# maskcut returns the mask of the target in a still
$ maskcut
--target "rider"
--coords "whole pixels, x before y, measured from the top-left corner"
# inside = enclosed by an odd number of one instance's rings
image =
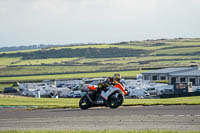
[[[114,77],[108,77],[105,82],[101,83],[98,84],[98,88],[100,91],[103,90],[107,87],[111,85],[114,85],[122,82],[120,82],[121,78],[121,75],[118,73],[116,73],[112,76]]]
[[[114,77],[109,77],[103,82],[98,84],[97,91],[93,94],[93,98],[96,99],[98,94],[99,95],[102,93],[100,92],[106,89],[106,87],[107,87],[111,85],[117,85],[115,84],[120,83],[121,75],[117,73],[112,76]]]

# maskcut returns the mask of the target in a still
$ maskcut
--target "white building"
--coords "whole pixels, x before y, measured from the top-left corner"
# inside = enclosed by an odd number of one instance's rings
[[[195,86],[200,86],[200,70],[199,68],[195,66],[196,67],[190,67],[174,68],[168,68],[156,70],[148,71],[149,72],[144,72],[142,73],[143,77],[143,80],[148,80],[152,81],[161,80],[168,80],[169,85],[170,84],[174,84],[180,82],[192,82],[192,85]]]

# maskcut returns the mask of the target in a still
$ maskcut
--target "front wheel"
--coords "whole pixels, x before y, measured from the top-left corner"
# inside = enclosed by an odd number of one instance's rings
[[[121,93],[116,93],[118,92],[114,93],[109,97],[108,102],[108,106],[113,109],[118,107],[123,103],[123,99],[124,99]]]
[[[80,100],[79,103],[79,107],[83,110],[85,110],[91,107],[92,103],[90,101],[87,96],[83,96]]]

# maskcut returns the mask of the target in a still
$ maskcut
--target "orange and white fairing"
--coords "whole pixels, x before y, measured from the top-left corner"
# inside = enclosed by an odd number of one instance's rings
[[[97,86],[91,85],[89,85],[87,86],[89,90],[94,91],[98,90],[97,89]]]
[[[127,94],[127,90],[126,92],[125,89],[119,82],[118,84],[113,87],[115,87],[120,89],[124,94],[125,96]]]

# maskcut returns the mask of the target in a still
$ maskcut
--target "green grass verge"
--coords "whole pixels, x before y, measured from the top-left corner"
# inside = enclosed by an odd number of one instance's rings
[[[0,106],[24,106],[31,107],[36,106],[36,108],[78,108],[79,106],[79,102],[80,98],[61,98],[57,99],[45,98],[39,98],[41,99],[36,98],[18,97],[11,97],[3,96],[1,97],[0,98]],[[124,106],[132,106],[143,105],[147,106],[154,105],[200,105],[200,96],[195,96],[193,97],[184,97],[178,98],[160,99],[125,99],[123,105]]]
[[[115,74],[115,73],[119,73],[123,76],[121,77],[136,77],[136,75],[141,73],[145,71],[121,71],[119,72],[107,72],[91,73],[83,73],[67,74],[50,75],[34,76],[30,76],[14,77],[0,77],[0,81],[7,81],[5,82],[14,81],[25,81],[36,80],[55,79],[69,79],[82,78],[86,78],[103,77],[109,77]]]
[[[57,99],[47,98],[43,98],[37,99],[39,98],[22,97],[3,96],[1,97],[0,98],[0,106],[27,106],[27,108],[32,108],[32,107],[36,108],[40,108],[40,109],[44,108],[48,109],[55,108],[78,108],[79,99],[77,98],[61,98]]]
[[[184,97],[174,98],[158,99],[125,99],[125,100],[123,104],[124,106],[128,106],[143,105],[149,106],[152,105],[200,105],[200,96],[195,96],[191,97]]]
[[[200,133],[200,131],[171,131],[155,130],[144,130],[128,131],[108,131],[110,130],[98,131],[99,130],[95,131],[48,131],[42,130],[44,131],[34,130],[36,131],[32,130],[34,131],[28,130],[9,130],[11,131],[7,130],[9,131],[0,131],[0,133]]]

